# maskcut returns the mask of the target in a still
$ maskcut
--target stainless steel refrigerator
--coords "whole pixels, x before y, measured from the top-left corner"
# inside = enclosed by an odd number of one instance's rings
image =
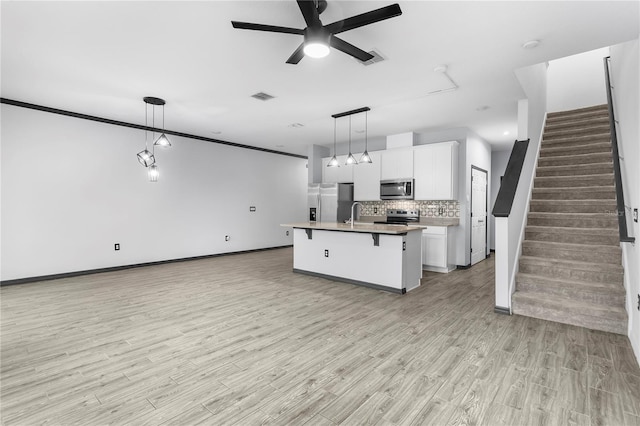
[[[350,218],[350,210],[354,199],[353,184],[330,184],[309,184],[308,189],[308,210],[309,214],[308,218],[310,221],[325,222],[344,222]]]

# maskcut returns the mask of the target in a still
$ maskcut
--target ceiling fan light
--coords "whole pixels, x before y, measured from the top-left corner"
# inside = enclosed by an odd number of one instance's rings
[[[154,142],[154,146],[158,146],[160,147],[167,148],[172,146],[169,140],[165,134],[166,133],[162,133],[158,139]]]
[[[330,52],[329,47],[324,43],[316,41],[305,43],[304,50],[305,55],[314,58],[322,58],[327,56]]]
[[[346,160],[345,164],[347,165],[351,165],[358,164],[357,160],[355,158],[351,152],[350,152]]]
[[[372,160],[368,152],[365,150],[362,155],[359,161],[359,163],[372,163]]]
[[[155,162],[155,158],[152,152],[151,152],[146,149],[137,154],[138,161],[143,165],[143,166],[148,167],[154,164]]]
[[[335,154],[330,160],[327,165],[327,167],[339,167],[339,163]]]

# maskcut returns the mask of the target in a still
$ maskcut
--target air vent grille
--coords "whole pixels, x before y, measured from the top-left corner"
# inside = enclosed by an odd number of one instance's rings
[[[266,101],[274,98],[274,96],[268,94],[263,92],[259,92],[251,96],[252,97],[259,100]]]
[[[374,50],[367,52],[372,55],[374,57],[367,61],[360,61],[360,63],[366,66],[368,66],[385,60],[385,58],[378,52]]]

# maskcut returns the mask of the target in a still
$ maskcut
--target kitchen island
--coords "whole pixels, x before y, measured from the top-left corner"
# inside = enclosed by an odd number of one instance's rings
[[[281,225],[293,228],[294,254],[293,270],[297,272],[403,294],[419,286],[422,274],[421,245],[422,227],[413,226],[361,223],[349,224],[330,222],[304,222]]]

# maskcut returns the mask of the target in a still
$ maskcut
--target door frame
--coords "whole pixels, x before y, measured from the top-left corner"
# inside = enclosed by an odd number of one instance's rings
[[[485,186],[485,219],[485,259],[490,256],[488,249],[488,223],[489,225],[488,216],[488,195],[488,171],[474,165],[471,165],[470,182],[470,199],[469,208],[470,216],[469,214],[470,221],[469,234],[470,250],[469,252],[470,256],[470,260],[469,265],[472,266],[472,249],[473,237],[472,218],[473,210],[472,212],[473,200],[473,171],[474,169],[479,171],[485,173],[486,177]]]

